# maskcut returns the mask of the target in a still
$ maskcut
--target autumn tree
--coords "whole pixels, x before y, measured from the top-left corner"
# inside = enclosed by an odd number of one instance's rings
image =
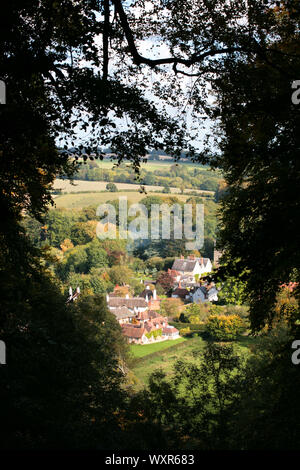
[[[156,281],[158,285],[160,285],[166,294],[170,293],[174,285],[175,279],[175,278],[171,273],[167,272],[161,272],[158,276]]]

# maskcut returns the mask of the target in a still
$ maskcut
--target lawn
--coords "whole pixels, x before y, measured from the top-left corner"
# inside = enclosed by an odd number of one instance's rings
[[[149,353],[138,356],[140,349],[149,347],[147,345],[143,346],[135,345],[131,346],[135,358],[131,367],[136,379],[136,383],[135,386],[136,390],[140,390],[148,383],[149,375],[153,373],[155,370],[160,369],[169,377],[172,373],[173,367],[178,360],[186,360],[191,362],[195,362],[195,357],[193,354],[196,350],[200,356],[207,342],[199,336],[175,343],[176,340],[172,341],[173,345],[166,349],[162,349],[152,353],[148,348]],[[250,351],[255,344],[256,338],[241,336],[235,344],[240,353]],[[159,342],[156,346],[160,346]]]
[[[149,375],[153,373],[155,370],[160,369],[164,371],[168,377],[171,373],[175,362],[180,359],[194,360],[192,353],[195,349],[203,349],[205,342],[200,336],[182,341],[176,340],[172,341],[173,345],[166,349],[162,349],[159,351],[150,353],[141,357],[135,359],[132,368],[134,374],[137,380],[136,389],[142,389],[148,382]],[[147,347],[146,346],[139,346],[142,348]],[[178,341],[175,345],[175,341]]]
[[[151,344],[145,345],[136,345],[134,344],[130,345],[130,350],[134,357],[136,358],[140,358],[159,351],[167,349],[185,341],[186,341],[186,339],[181,337],[175,340],[169,340]]]

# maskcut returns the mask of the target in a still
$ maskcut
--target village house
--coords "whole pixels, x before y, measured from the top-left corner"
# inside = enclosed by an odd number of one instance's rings
[[[144,298],[138,297],[129,298],[129,296],[127,293],[126,297],[111,297],[108,293],[106,297],[108,307],[114,314],[114,310],[121,307],[125,307],[129,310],[133,317],[134,316],[135,316],[139,313],[144,311],[148,309],[148,304]]]
[[[200,277],[202,274],[207,273],[212,271],[212,264],[209,258],[205,258],[201,257],[197,258],[193,255],[189,255],[186,260],[182,255],[180,259],[175,259],[175,260],[172,266],[172,270],[177,271],[182,279],[183,276],[188,276],[194,278],[196,276]]]
[[[146,288],[143,293],[143,297],[129,298],[129,296],[124,297],[112,297],[107,294],[107,304],[109,309],[115,316],[122,328],[123,335],[126,337],[129,343],[142,344],[147,344],[153,342],[179,338],[179,331],[175,328],[169,326],[167,317],[162,316],[158,311],[160,304],[160,299],[157,298],[155,289]]]
[[[122,326],[122,330],[123,334],[126,338],[129,343],[141,344],[145,344],[149,343],[149,340],[146,335],[147,332],[145,328],[141,325],[124,324],[120,326]]]
[[[218,301],[218,290],[215,285],[212,283],[211,284],[203,285],[195,289],[194,290],[191,294],[191,299],[193,303],[208,302]]]
[[[140,295],[140,297],[144,298],[146,301],[150,310],[159,310],[160,308],[160,299],[157,295],[156,291],[156,287],[152,290],[148,284],[147,284],[144,290]]]
[[[125,306],[121,306],[123,307],[117,307],[111,310],[115,316],[118,321],[120,325],[125,324],[131,323],[133,318],[134,318],[134,314]]]
[[[194,287],[196,283],[196,281],[194,277],[189,275],[185,275],[181,277],[179,281],[178,284],[178,288],[179,286],[179,282],[180,282],[181,287],[184,288]]]
[[[188,300],[190,297],[190,290],[182,287],[180,282],[179,280],[179,284],[172,293],[171,296],[173,298],[179,298],[184,301],[184,300]]]
[[[160,341],[170,340],[179,338],[179,331],[175,328],[169,325],[166,318],[159,315],[155,311],[153,316],[146,319],[145,316],[146,316],[144,311],[139,317],[145,319],[140,320],[138,324],[122,324],[122,330],[123,334],[127,339],[129,343],[140,344],[147,344],[155,342]],[[159,330],[159,335],[155,337],[152,333]]]
[[[213,268],[213,266],[210,259],[209,258],[205,258],[201,257],[200,258],[196,258],[198,261],[201,268],[201,273],[199,274],[203,275],[202,274],[211,272]]]
[[[176,328],[169,325],[165,327],[164,327],[162,331],[163,337],[167,337],[169,339],[176,339],[180,337],[179,332]]]

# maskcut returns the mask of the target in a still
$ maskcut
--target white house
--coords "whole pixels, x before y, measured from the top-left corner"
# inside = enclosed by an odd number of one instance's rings
[[[176,339],[180,337],[179,331],[176,328],[169,325],[162,329],[162,333],[163,337],[167,338],[168,339]]]
[[[125,298],[117,297],[110,297],[108,293],[106,297],[108,308],[112,311],[121,307],[126,307],[134,316],[141,312],[142,312],[148,309],[148,305],[147,301],[143,298],[139,297],[130,298],[127,294]]]
[[[205,302],[210,301],[208,302],[217,301],[218,299],[218,291],[215,285],[210,285],[208,286],[201,286],[199,287],[191,294],[192,300],[195,303]]]
[[[201,270],[200,274],[211,272],[213,268],[213,266],[210,259],[209,258],[205,258],[201,257],[202,258],[195,258],[198,260]]]
[[[191,255],[185,260],[183,256],[179,259],[175,259],[174,264],[173,262],[172,270],[177,271],[180,275],[180,277],[194,277],[198,274],[199,278],[202,274],[207,273],[212,271],[212,264],[209,258],[205,258],[201,257],[197,258],[193,255]]]

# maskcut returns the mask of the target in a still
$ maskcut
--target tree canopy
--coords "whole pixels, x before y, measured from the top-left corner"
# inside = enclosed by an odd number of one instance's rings
[[[127,159],[137,171],[147,152],[161,151],[179,159],[184,154],[191,160],[210,165],[221,172],[224,179],[216,197],[221,203],[218,245],[223,250],[224,266],[215,277],[219,280],[239,277],[250,304],[252,330],[260,330],[277,313],[273,306],[281,284],[300,280],[299,231],[299,106],[292,99],[292,83],[300,77],[299,28],[299,2],[295,0],[138,0],[128,3],[121,0],[13,0],[2,6],[0,22],[0,80],[6,84],[6,105],[0,105],[0,293],[1,303],[0,336],[8,345],[9,368],[1,369],[0,403],[2,415],[8,424],[1,431],[1,446],[6,448],[109,447],[119,442],[123,408],[125,401],[123,359],[127,356],[121,330],[100,296],[106,282],[122,283],[131,279],[133,271],[127,266],[113,264],[125,257],[123,246],[98,246],[90,233],[95,210],[80,215],[81,219],[61,213],[49,214],[39,233],[38,247],[33,245],[24,228],[24,216],[29,214],[40,221],[52,202],[51,186],[57,176],[71,177],[82,160],[103,158],[103,148],[108,146],[118,164]],[[179,362],[173,383],[168,383],[160,372],[151,378],[149,391],[151,403],[142,399],[142,419],[150,418],[150,430],[167,428],[176,440],[179,432],[199,438],[205,448],[212,448],[214,438],[220,448],[228,429],[242,431],[239,446],[244,449],[258,444],[267,423],[269,440],[278,448],[288,444],[288,418],[295,427],[290,446],[299,446],[299,401],[293,385],[299,374],[290,368],[290,331],[266,352],[267,361],[257,359],[258,367],[245,371],[241,359],[230,347],[208,346],[202,362],[193,368]],[[86,283],[94,294],[84,296],[77,304],[66,305],[59,280],[46,269],[49,256],[42,246],[52,236],[52,249],[64,246],[68,280]],[[177,254],[178,246],[175,242],[167,247],[149,247],[145,257],[170,256]],[[182,308],[178,299],[165,299],[163,309],[167,315]],[[108,262],[109,250],[113,259],[109,272],[110,280],[94,278]],[[297,314],[292,314],[294,332],[298,332]],[[262,379],[274,369],[270,385]],[[36,221],[28,225],[28,232],[36,232]],[[208,224],[210,234],[216,229],[210,220]],[[240,392],[241,384],[247,391],[247,397]],[[178,400],[179,388],[186,393]],[[239,415],[235,402],[244,411]],[[177,169],[172,167],[171,171],[176,179]],[[273,411],[279,414],[273,422]]]

